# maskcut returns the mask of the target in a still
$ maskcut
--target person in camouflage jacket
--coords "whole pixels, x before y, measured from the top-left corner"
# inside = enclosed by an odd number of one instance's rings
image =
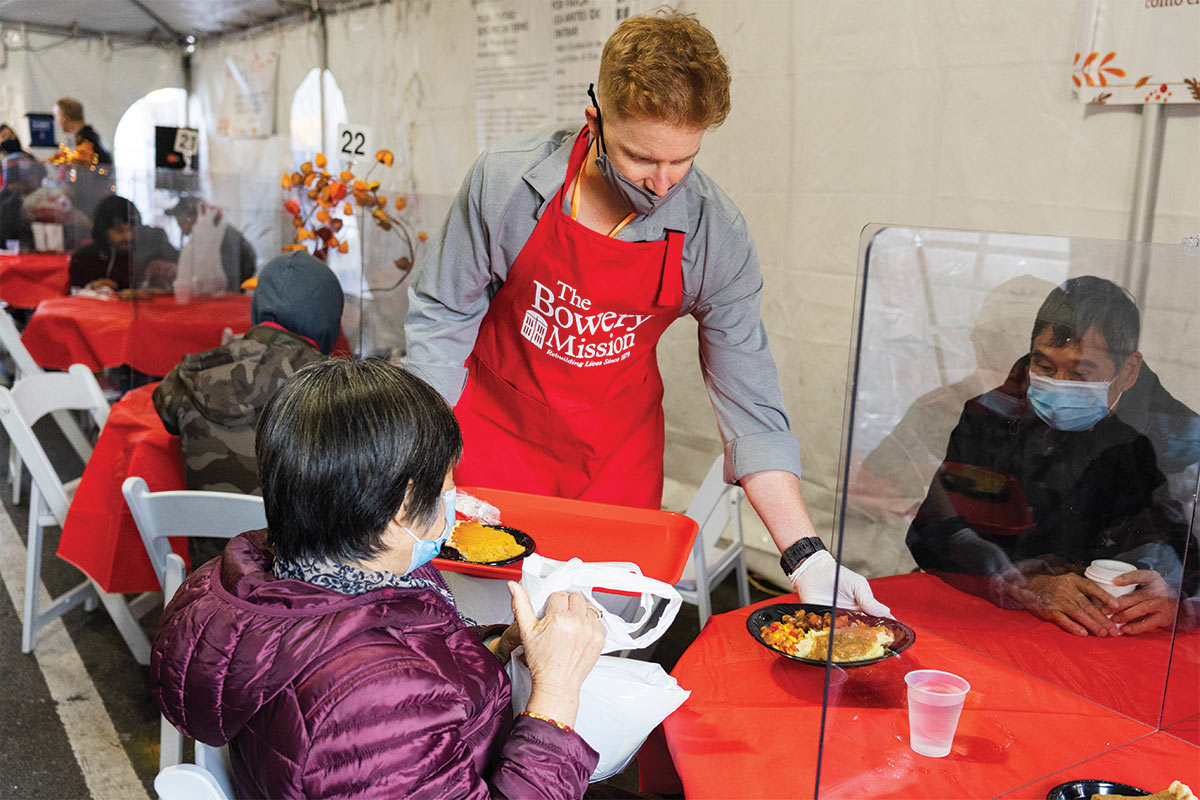
[[[326,265],[307,253],[295,252],[274,258],[261,271],[252,304],[251,317],[254,324],[243,337],[204,352],[185,355],[155,390],[152,401],[167,430],[181,439],[189,489],[254,494],[262,494],[255,456],[255,427],[262,409],[287,377],[305,365],[326,358],[337,341],[344,299],[338,281]],[[190,539],[193,567],[221,553],[225,539]]]

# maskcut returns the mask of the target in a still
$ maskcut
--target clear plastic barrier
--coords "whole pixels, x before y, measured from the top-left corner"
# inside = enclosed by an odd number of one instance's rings
[[[1196,744],[1200,705],[1196,499],[1200,438],[1200,281],[1200,257],[1177,245],[874,226],[863,232],[835,547],[842,564],[870,577],[877,598],[890,607],[896,621],[864,620],[885,638],[916,637],[903,653],[868,666],[836,665],[829,672],[819,783],[820,797],[903,796],[995,796],[1159,729]],[[934,695],[911,694],[904,677],[917,670],[949,671],[970,683],[948,756],[927,756],[939,725],[954,729],[952,679],[917,674],[909,682],[931,684]],[[911,718],[920,742],[910,748],[910,707],[927,716]]]

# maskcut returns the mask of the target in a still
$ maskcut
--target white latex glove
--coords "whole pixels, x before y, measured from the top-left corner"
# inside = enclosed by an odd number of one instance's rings
[[[460,490],[456,492],[455,507],[456,512],[490,525],[497,525],[501,523],[500,512],[498,508]]]
[[[832,606],[834,579],[839,565],[828,551],[821,550],[806,558],[788,578],[803,603]],[[867,614],[891,618],[890,609],[875,599],[867,579],[851,570],[842,566],[838,582],[838,597],[836,605],[839,609],[861,611]]]

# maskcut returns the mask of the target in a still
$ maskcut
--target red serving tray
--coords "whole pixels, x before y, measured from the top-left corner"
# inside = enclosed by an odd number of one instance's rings
[[[637,563],[644,574],[673,585],[680,580],[698,530],[697,523],[685,515],[674,512],[621,506],[504,490],[470,487],[459,487],[466,492],[499,508],[503,524],[525,532],[535,540],[537,554],[560,561],[575,557],[587,561],[625,561]],[[479,565],[437,558],[432,563],[439,569],[490,578],[520,580],[523,562],[502,566]]]

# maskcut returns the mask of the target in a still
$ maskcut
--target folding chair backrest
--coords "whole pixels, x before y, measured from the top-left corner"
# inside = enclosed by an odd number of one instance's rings
[[[43,372],[42,368],[38,365],[21,341],[20,334],[13,320],[6,311],[0,310],[0,347],[8,352],[17,368],[20,375],[31,375]]]
[[[23,378],[11,389],[0,387],[0,422],[27,466],[40,493],[60,526],[65,519],[69,500],[62,481],[33,430],[34,424],[44,416],[56,411],[73,410],[89,412],[101,428],[107,418],[109,407],[93,375],[85,365],[73,364],[67,373],[36,373]]]
[[[178,491],[150,492],[144,480],[136,476],[125,479],[122,489],[153,566],[164,589],[165,599],[169,601],[175,587],[168,588],[168,576],[182,578],[183,561],[173,554],[168,537],[193,537],[232,538],[243,532],[267,527],[262,497],[221,492],[201,491]],[[173,564],[171,556],[179,563]]]
[[[685,513],[689,517],[697,522],[699,529],[698,537],[702,539],[706,551],[713,548],[732,519],[732,514],[736,511],[737,505],[729,501],[729,492],[741,492],[740,487],[728,485],[723,481],[723,458],[718,455]]]

